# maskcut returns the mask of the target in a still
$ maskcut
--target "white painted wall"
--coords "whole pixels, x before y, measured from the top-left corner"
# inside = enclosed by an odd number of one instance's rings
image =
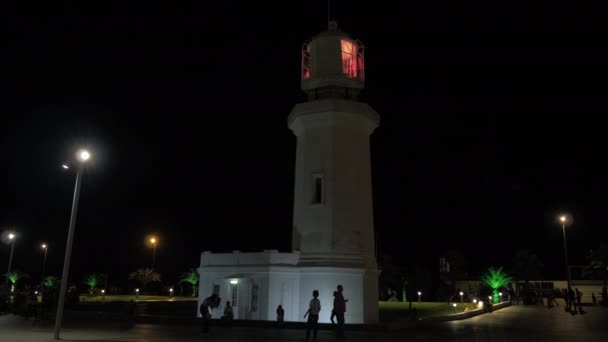
[[[283,305],[286,321],[305,321],[303,316],[307,309],[314,289],[319,290],[322,309],[320,316],[320,322],[328,322],[333,304],[333,292],[339,284],[343,285],[345,298],[349,300],[345,317],[348,323],[370,323],[377,322],[378,317],[377,300],[377,271],[354,268],[328,267],[308,267],[265,265],[227,265],[213,266],[208,264],[199,268],[200,281],[199,288],[199,306],[205,298],[212,294],[214,284],[220,285],[220,296],[222,300],[222,307],[212,312],[212,318],[220,318],[227,300],[232,301],[231,290],[235,285],[239,287],[239,299],[237,305],[234,309],[236,319],[267,320],[276,321],[276,310],[279,304]],[[252,282],[259,285],[258,310],[252,313],[249,300]],[[230,254],[216,254],[219,260],[223,257],[230,258]],[[237,285],[229,284],[232,279],[239,280]]]
[[[377,126],[379,118],[377,113],[365,103],[338,99],[326,99],[302,103],[295,106],[289,117],[289,126],[297,137],[296,168],[294,202],[293,249],[301,252],[300,265],[313,266],[346,266],[350,259],[351,266],[375,267],[373,218],[369,136]],[[322,204],[313,204],[315,186],[314,181],[315,175],[322,175],[324,179],[324,195]]]

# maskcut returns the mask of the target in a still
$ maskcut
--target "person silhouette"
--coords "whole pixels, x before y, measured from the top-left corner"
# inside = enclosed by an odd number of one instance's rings
[[[319,314],[321,307],[320,300],[318,299],[319,295],[318,290],[313,290],[313,297],[309,304],[309,308],[304,316],[305,319],[308,315],[306,337],[307,342],[309,340],[311,329],[313,332],[313,337],[315,340],[317,336],[318,326],[318,322]]]

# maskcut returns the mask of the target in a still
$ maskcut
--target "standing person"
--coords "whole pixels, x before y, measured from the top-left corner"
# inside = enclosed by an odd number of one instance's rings
[[[233,308],[231,305],[230,301],[226,301],[226,305],[224,309],[224,313],[222,317],[221,316],[222,320],[225,320],[228,326],[231,326],[231,323],[234,317]]]
[[[334,291],[333,295],[334,297],[333,306],[333,310],[332,308],[330,319],[333,328],[334,325],[335,327],[335,323],[334,319],[336,316],[336,301],[337,291]]]
[[[306,340],[308,341],[310,337],[310,331],[313,330],[313,339],[316,339],[317,335],[318,325],[319,311],[320,313],[321,307],[320,302],[318,298],[319,294],[318,290],[313,290],[313,297],[310,302],[309,307],[304,316],[305,319],[308,315],[306,335]]]
[[[214,293],[210,296],[204,299],[200,306],[199,311],[202,317],[202,333],[209,333],[209,323],[211,319],[211,314],[208,310],[213,309],[219,306],[220,299],[218,295]]]
[[[569,312],[573,315],[577,314],[576,309],[576,302],[575,304],[576,299],[576,295],[574,291],[571,287],[568,287],[568,294],[567,292],[568,300],[568,306]]]
[[[553,290],[549,292],[548,303],[548,307],[551,308],[554,306],[554,305],[559,307],[559,305],[556,300],[555,295],[555,290],[554,292]]]
[[[281,328],[283,327],[284,317],[284,310],[282,307],[282,305],[278,305],[277,310],[276,310],[278,326]]]
[[[585,313],[582,308],[582,303],[581,301],[583,293],[577,288],[575,289],[576,297],[576,305],[578,308],[580,314],[584,314]]]
[[[347,300],[344,299],[343,294],[343,289],[342,285],[337,285],[337,292],[334,301],[334,309],[336,314],[337,322],[338,320],[337,335],[339,337],[344,337],[344,330],[346,305]]]

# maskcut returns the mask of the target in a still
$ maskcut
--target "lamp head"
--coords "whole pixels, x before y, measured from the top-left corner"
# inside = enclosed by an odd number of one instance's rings
[[[14,240],[15,236],[16,238],[15,234],[11,233],[9,233],[8,236],[9,240]]]
[[[43,243],[41,246],[42,249],[47,249],[47,245]]]
[[[82,149],[77,152],[77,157],[81,162],[85,162],[89,160],[91,156],[91,155],[86,149]]]

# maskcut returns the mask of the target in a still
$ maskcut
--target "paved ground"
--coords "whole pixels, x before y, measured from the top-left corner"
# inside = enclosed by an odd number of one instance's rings
[[[418,326],[401,332],[348,332],[346,341],[371,341],[376,342],[401,340],[416,341],[514,341],[518,342],[535,341],[608,341],[608,309],[588,306],[586,315],[571,316],[559,308],[549,309],[538,307],[513,306],[488,314],[461,321],[443,323],[435,326]],[[182,341],[186,342],[203,340],[227,342],[240,341],[303,341],[304,332],[297,330],[282,330],[247,328],[214,328],[211,336],[202,337],[196,327],[184,327],[149,325],[138,325],[131,329],[123,330],[113,327],[99,327],[86,329],[82,328],[76,329],[72,328],[64,329],[63,339],[71,341],[152,342]],[[10,316],[2,316],[0,320],[0,341],[21,342],[52,341],[51,327],[33,327],[30,322]],[[317,341],[333,341],[335,336],[329,331],[321,331]]]

